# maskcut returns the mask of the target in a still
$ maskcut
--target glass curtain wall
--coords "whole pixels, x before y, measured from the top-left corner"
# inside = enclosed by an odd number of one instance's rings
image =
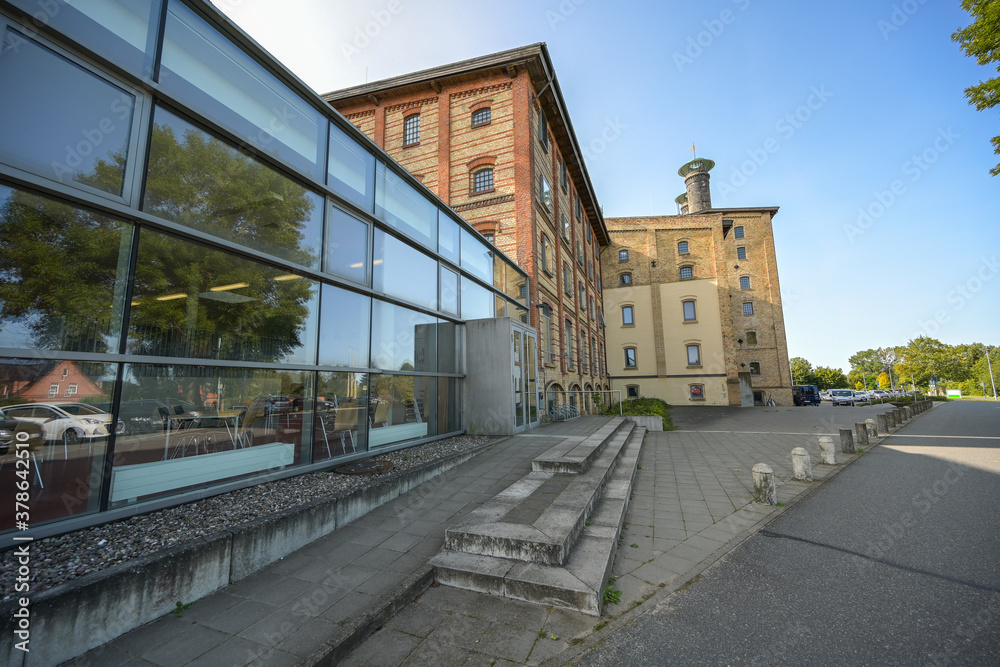
[[[240,35],[207,3],[194,0],[105,0],[65,4],[46,23],[62,37],[47,38],[30,29],[37,2],[16,0],[0,13],[0,117],[19,130],[0,135],[0,483],[14,487],[18,438],[28,441],[33,522],[46,523],[154,501],[168,504],[219,485],[244,484],[462,430],[463,320],[504,314],[527,318],[526,276],[365,138]],[[0,508],[0,541],[14,528],[13,507]]]

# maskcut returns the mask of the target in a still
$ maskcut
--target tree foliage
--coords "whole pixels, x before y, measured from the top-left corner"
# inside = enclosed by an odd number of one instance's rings
[[[884,389],[890,388],[890,378],[888,372],[883,372],[878,375],[877,381],[879,388]]]
[[[840,368],[835,369],[826,367],[819,366],[815,368],[816,384],[820,390],[825,390],[837,388],[849,388],[849,383],[848,379],[844,374]]]
[[[962,7],[972,15],[973,21],[970,25],[953,33],[952,40],[959,43],[967,56],[975,58],[978,64],[987,65],[1000,61],[1000,0],[962,0]],[[994,107],[1000,103],[1000,77],[995,77],[966,88],[965,95],[973,106],[980,111]],[[1000,134],[991,139],[996,154],[1000,155]],[[1000,174],[1000,163],[989,171],[994,176]]]
[[[801,357],[790,358],[790,363],[793,385],[817,385],[816,377],[813,371],[812,365],[805,359]]]

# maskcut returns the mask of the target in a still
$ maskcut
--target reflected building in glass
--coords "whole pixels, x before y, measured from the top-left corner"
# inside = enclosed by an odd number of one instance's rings
[[[5,421],[39,423],[45,444],[32,446],[32,518],[40,537],[100,522],[103,514],[139,512],[462,432],[465,321],[528,312],[527,275],[416,179],[204,1],[194,0],[109,0],[91,3],[47,3],[59,11],[44,13],[36,0],[0,2],[0,121],[10,130],[0,134],[0,395]],[[0,538],[9,541],[14,524],[13,506],[0,509]],[[0,466],[0,483],[14,489],[15,465]],[[4,463],[14,459],[16,446],[0,441]]]

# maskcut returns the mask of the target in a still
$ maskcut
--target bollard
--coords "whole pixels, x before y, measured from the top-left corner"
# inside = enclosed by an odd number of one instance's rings
[[[878,430],[875,419],[871,418],[867,418],[865,422],[867,432],[869,439],[873,438],[878,437]]]
[[[832,465],[836,464],[835,447],[833,438],[829,436],[819,436],[819,444],[821,455],[822,463]]]
[[[869,445],[867,429],[865,423],[855,423],[855,433],[856,443],[859,445]]]
[[[894,411],[891,410],[884,413],[888,421],[889,429],[895,429],[897,425],[897,422],[894,415]]]
[[[908,420],[912,419],[915,415],[914,411],[913,410],[909,405],[904,408],[905,412],[905,416],[907,420]]]
[[[876,417],[878,425],[878,432],[884,434],[888,434],[889,430],[889,423],[888,419],[885,414],[877,414]]]
[[[754,487],[753,494],[756,501],[762,504],[769,505],[777,505],[777,498],[773,470],[767,464],[759,463],[754,465],[752,469],[753,485]]]
[[[901,425],[904,423],[904,419],[903,410],[899,408],[897,408],[893,411],[897,424]]]
[[[856,453],[853,437],[851,429],[840,429],[841,447],[841,453],[853,454]]]
[[[813,481],[811,462],[810,454],[803,447],[796,447],[791,451],[793,468],[793,475],[796,480],[803,481]]]

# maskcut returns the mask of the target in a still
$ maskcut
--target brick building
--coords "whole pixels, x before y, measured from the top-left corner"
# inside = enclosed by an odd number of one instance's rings
[[[792,405],[790,372],[771,220],[778,207],[712,208],[709,183],[710,160],[696,159],[679,169],[688,191],[677,199],[682,215],[607,219],[613,245],[603,256],[604,303],[607,314],[608,366],[614,389],[621,389],[626,396],[653,396],[672,404],[759,405],[773,398],[778,405]]]
[[[539,331],[539,379],[548,403],[569,403],[587,408],[590,395],[553,393],[610,389],[605,363],[600,252],[611,241],[545,44],[537,44],[325,94],[327,101],[529,274],[531,312],[506,313],[534,325]]]

